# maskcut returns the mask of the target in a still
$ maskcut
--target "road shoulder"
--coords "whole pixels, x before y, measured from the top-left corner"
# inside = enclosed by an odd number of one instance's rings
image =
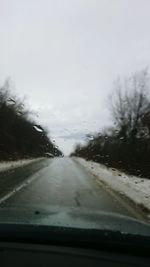
[[[110,189],[116,192],[124,198],[126,198],[132,203],[133,203],[139,208],[146,214],[146,217],[150,218],[150,194],[149,196],[150,188],[150,181],[149,179],[132,176],[126,174],[115,169],[109,168],[101,164],[90,161],[87,161],[81,158],[73,157],[73,160],[77,162],[84,167],[92,174],[93,174],[98,181],[104,184],[105,184],[106,188]]]

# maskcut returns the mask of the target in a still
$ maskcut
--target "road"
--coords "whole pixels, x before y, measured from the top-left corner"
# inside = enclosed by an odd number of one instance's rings
[[[108,192],[104,187],[99,185],[94,177],[90,174],[80,165],[70,158],[64,157],[65,158],[48,159],[47,165],[39,171],[32,175],[35,179],[30,183],[12,196],[3,203],[1,203],[1,207],[28,207],[29,210],[32,207],[46,207],[50,206],[65,207],[70,207],[87,208],[90,210],[98,211],[113,212],[134,217],[136,217],[136,213],[133,206],[133,208],[122,200],[121,201],[116,197]]]

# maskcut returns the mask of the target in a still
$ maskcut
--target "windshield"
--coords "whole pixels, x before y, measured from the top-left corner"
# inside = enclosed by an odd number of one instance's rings
[[[141,1],[133,0],[103,0],[54,0],[7,1],[0,0],[0,34],[1,38],[0,61],[0,223],[34,224],[52,226],[62,226],[70,228],[95,229],[107,229],[133,233],[137,232],[144,235],[144,230],[137,231],[136,225],[149,225],[150,215],[150,67],[150,39],[149,35],[150,13],[150,2],[146,0]]]

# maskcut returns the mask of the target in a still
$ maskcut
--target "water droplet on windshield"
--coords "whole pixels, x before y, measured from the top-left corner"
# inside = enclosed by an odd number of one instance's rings
[[[36,216],[37,215],[41,213],[39,211],[35,211]]]
[[[43,130],[41,126],[39,125],[34,125],[33,127],[36,131],[41,132],[43,132]]]
[[[14,99],[10,98],[8,100],[7,98],[7,103],[10,105],[14,105],[16,102]]]
[[[119,132],[119,130],[115,130],[115,133],[118,134]]]
[[[23,113],[19,111],[18,110],[17,115],[19,115],[19,116],[23,115]]]
[[[47,152],[44,154],[48,157],[53,157],[53,154],[51,153]]]

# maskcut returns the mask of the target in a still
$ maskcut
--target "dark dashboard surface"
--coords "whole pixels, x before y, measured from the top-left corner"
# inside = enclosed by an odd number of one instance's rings
[[[67,267],[74,266],[84,266],[88,267],[89,266],[93,267],[98,266],[111,267],[109,266],[116,267],[120,267],[125,266],[129,267],[138,266],[144,267],[145,266],[150,266],[150,260],[148,257],[132,256],[128,254],[123,254],[115,252],[116,253],[104,251],[74,248],[66,247],[62,247],[27,244],[7,243],[0,243],[0,252],[1,266],[23,266],[21,267],[28,266],[69,266]]]
[[[127,266],[131,267],[136,266],[150,266],[150,257],[149,252],[150,242],[150,238],[145,236],[125,234],[121,234],[120,232],[105,231],[77,229],[72,229],[53,227],[26,225],[0,224],[0,265],[3,266],[59,266],[102,266],[112,266],[116,267]]]

